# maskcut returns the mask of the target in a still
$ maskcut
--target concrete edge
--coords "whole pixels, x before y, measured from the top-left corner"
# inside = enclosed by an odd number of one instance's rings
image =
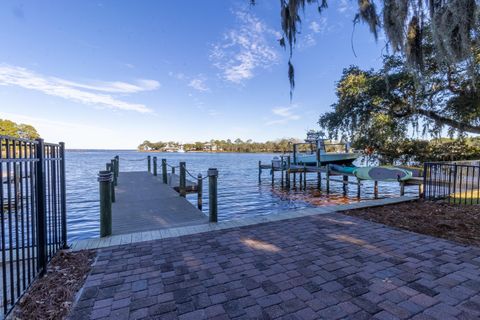
[[[117,235],[101,238],[96,238],[74,241],[70,244],[70,250],[75,251],[90,249],[97,249],[115,246],[177,237],[233,228],[256,225],[270,222],[287,220],[301,217],[331,213],[357,209],[387,205],[417,200],[417,197],[402,196],[404,197],[371,200],[343,205],[324,207],[308,208],[284,211],[274,214],[250,217],[242,219],[213,223],[192,226],[176,227],[167,229],[139,232],[128,234]]]

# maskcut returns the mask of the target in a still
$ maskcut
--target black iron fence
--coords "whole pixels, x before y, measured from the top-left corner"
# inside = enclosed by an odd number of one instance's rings
[[[480,161],[466,161],[462,162],[430,162],[424,164],[424,196],[426,200],[444,199],[450,203],[463,204],[480,204]]]
[[[0,174],[2,181],[0,185],[0,217],[1,221],[0,232],[2,289],[0,303],[4,316],[9,312],[35,278],[44,274],[46,270],[46,266],[57,250],[66,246],[65,156],[64,143],[55,144],[45,143],[42,139],[34,140],[19,139],[6,136],[0,136]]]

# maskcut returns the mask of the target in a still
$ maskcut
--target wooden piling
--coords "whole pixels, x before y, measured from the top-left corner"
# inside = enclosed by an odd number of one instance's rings
[[[186,166],[185,162],[180,162],[180,173],[179,190],[180,196],[185,197],[186,197]]]
[[[214,223],[218,222],[218,213],[217,192],[217,184],[218,170],[215,168],[211,168],[208,170],[209,184],[209,222]]]
[[[357,178],[357,198],[360,199],[361,195],[361,180]]]
[[[164,184],[166,184],[168,183],[167,166],[167,160],[165,159],[163,159],[161,160],[162,164],[162,179]]]
[[[405,183],[406,182],[402,181],[400,183],[400,196],[404,196],[405,194]]]
[[[347,189],[348,181],[349,179],[347,175],[344,175],[343,178],[343,194],[346,195],[347,193]]]
[[[374,181],[374,198],[377,199],[378,197],[378,181]]]
[[[307,169],[305,165],[304,164],[304,168],[303,175],[304,175],[303,180],[304,185],[303,186],[304,190],[306,190],[307,182]]]
[[[153,157],[153,175],[156,176],[157,176],[157,157],[155,157],[157,156]]]
[[[330,167],[328,163],[326,166],[326,190],[328,194],[330,191]]]
[[[150,174],[151,170],[151,157],[149,154],[147,157],[147,163],[148,171]]]
[[[272,159],[271,174],[271,183],[273,187],[274,185],[274,174],[275,172],[274,163]]]
[[[258,183],[261,184],[261,183],[262,167],[260,166],[262,166],[261,161],[259,161],[258,166]]]
[[[203,183],[202,174],[199,173],[197,177],[197,206],[199,210],[202,210],[203,206],[203,202],[202,198],[203,194]]]
[[[103,237],[108,236],[112,234],[112,207],[111,190],[111,186],[113,178],[113,175],[111,171],[100,171],[98,175],[99,188],[100,194],[100,236]]]
[[[281,161],[280,162],[281,168],[280,166],[281,176],[281,186],[283,189],[284,185],[284,167],[283,163],[284,161],[284,157],[282,156],[280,156]]]
[[[289,156],[287,156],[287,163],[286,180],[286,184],[287,188],[290,188],[290,180],[291,168],[290,170],[291,162],[291,157]]]
[[[114,163],[116,164],[115,167],[115,173],[117,176],[118,179],[119,171],[119,156],[117,155],[114,157],[116,162]]]
[[[111,183],[111,200],[113,204],[115,201],[115,188],[114,183]],[[114,173],[113,170],[112,163],[106,163],[106,170],[112,173],[112,178]]]
[[[114,186],[117,186],[118,183],[117,182],[118,178],[115,172],[116,165],[115,161],[116,163],[115,159],[112,159],[111,161],[113,177],[113,182]]]

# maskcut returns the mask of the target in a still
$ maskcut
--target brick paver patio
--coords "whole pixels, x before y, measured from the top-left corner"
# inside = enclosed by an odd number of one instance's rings
[[[212,232],[100,249],[98,259],[82,290],[80,297],[71,314],[71,319],[254,319],[371,319],[480,319],[480,248],[464,246],[452,242],[407,232],[336,213],[300,218]]]

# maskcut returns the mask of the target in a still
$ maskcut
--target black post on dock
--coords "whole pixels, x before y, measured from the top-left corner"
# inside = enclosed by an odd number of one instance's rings
[[[347,193],[347,187],[349,179],[347,175],[343,175],[343,194],[346,195]]]
[[[328,163],[326,166],[326,190],[328,194],[330,191],[330,166]]]
[[[117,155],[114,157],[115,161],[115,173],[117,177],[117,181],[118,180],[119,170],[119,156]]]
[[[287,163],[286,180],[286,184],[287,188],[290,188],[290,180],[291,168],[290,170],[291,162],[291,157],[289,156],[287,156]]]
[[[200,211],[202,210],[203,206],[203,202],[202,198],[203,194],[203,182],[202,175],[200,172],[197,177],[197,206]]]
[[[261,161],[259,161],[258,174],[258,183],[261,184],[262,167]]]
[[[303,174],[303,181],[304,185],[303,186],[304,190],[306,190],[307,182],[307,168],[305,164],[304,163]]]
[[[150,174],[151,170],[151,157],[149,154],[147,157],[147,163],[148,171]]]
[[[116,186],[117,186],[118,182],[117,181],[118,179],[117,178],[116,169],[115,171],[116,165],[116,161],[117,160],[113,159],[112,158],[111,163],[112,168],[111,168],[113,175],[113,185]]]
[[[374,183],[374,198],[377,199],[378,197],[378,181],[375,180]]]
[[[284,185],[284,156],[282,156],[284,155],[280,156],[280,165],[281,167],[280,166],[281,176],[281,186],[283,189]]]
[[[113,175],[111,171],[100,171],[98,175],[99,188],[100,192],[100,236],[103,237],[108,236],[112,234],[112,209],[111,188]]]
[[[361,195],[361,180],[357,178],[357,198],[360,199]]]
[[[157,176],[157,158],[155,155],[153,158],[153,175],[156,176]]]
[[[179,166],[180,168],[180,175],[179,180],[180,178],[179,185],[179,190],[180,196],[185,197],[186,197],[186,166],[185,162],[180,162]]]
[[[214,223],[218,222],[218,214],[217,191],[217,186],[218,170],[215,168],[209,168],[208,170],[209,184],[209,221]]]
[[[114,183],[111,183],[111,199],[112,203],[115,202],[115,188]],[[108,171],[112,173],[112,178],[114,174],[112,163],[106,163],[106,171]]]
[[[167,160],[165,159],[160,160],[162,161],[162,179],[164,184],[167,184],[168,183],[167,178]]]

